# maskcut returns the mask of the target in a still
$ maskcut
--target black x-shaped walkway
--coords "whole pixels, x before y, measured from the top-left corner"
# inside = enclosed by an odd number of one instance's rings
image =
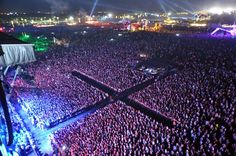
[[[159,122],[160,122],[165,125],[171,126],[174,124],[173,123],[172,119],[169,118],[159,112],[153,110],[145,106],[134,100],[129,98],[130,95],[141,90],[154,83],[154,82],[164,78],[170,74],[172,73],[168,72],[165,74],[161,76],[155,76],[152,78],[136,85],[121,92],[118,92],[116,91],[112,88],[106,85],[79,71],[72,71],[72,75],[77,77],[78,78],[95,87],[101,90],[109,95],[109,100],[107,99],[101,101],[97,103],[97,109],[100,108],[104,107],[110,103],[114,103],[115,101],[119,100],[136,109],[148,116],[153,118]]]

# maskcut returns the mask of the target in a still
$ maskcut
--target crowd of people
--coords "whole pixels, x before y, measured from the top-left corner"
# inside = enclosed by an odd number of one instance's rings
[[[164,80],[157,82],[149,87],[133,95],[132,98],[146,106],[152,109],[162,113],[175,120],[181,128],[181,131],[185,129],[191,132],[191,137],[198,145],[196,150],[203,149],[206,151],[217,149],[223,149],[228,152],[233,149],[233,142],[235,142],[235,125],[235,86],[233,83],[235,76],[232,72],[226,73],[215,69],[205,70],[200,72],[198,66],[198,69],[191,70],[171,76]],[[215,151],[211,151],[210,153],[215,153]],[[212,145],[209,148],[208,144]]]
[[[18,114],[14,111],[15,112],[11,112],[11,115],[13,127],[14,142],[11,148],[16,152],[20,154],[28,154],[32,152],[32,151],[36,146],[36,142],[35,142],[33,137],[29,130],[25,127],[24,123]]]
[[[118,43],[114,43],[107,39],[114,36],[114,32],[110,31],[106,32],[106,31],[98,33],[92,29],[90,33],[97,34],[97,39],[90,36],[77,37],[73,38],[75,35],[60,34],[57,38],[62,37],[68,38],[66,40],[76,41],[76,43],[72,43],[68,48],[61,45],[54,45],[48,52],[41,54],[37,54],[37,61],[22,67],[24,71],[34,77],[34,84],[29,83],[20,77],[15,81],[15,89],[22,101],[25,110],[29,115],[33,123],[39,127],[44,128],[67,117],[71,117],[76,112],[94,104],[108,96],[103,92],[82,81],[79,80],[71,75],[72,70],[77,70],[114,89],[115,90],[120,92],[153,77],[133,69],[139,58],[138,53],[132,53],[139,49],[135,46],[131,46],[127,47],[125,43],[123,47],[120,47]],[[104,37],[104,35],[109,37]],[[98,46],[103,44],[103,46]]]
[[[170,136],[172,129],[165,127],[161,124],[137,111],[131,107],[127,106],[123,103],[119,101],[115,103],[110,105],[105,108],[98,111],[85,119],[81,122],[76,122],[56,132],[51,136],[54,149],[57,148],[60,150],[55,150],[63,154],[72,155],[121,155],[159,155],[163,154],[167,155],[170,154],[175,155],[180,154],[185,154],[184,149],[186,145],[180,144],[173,144],[176,146],[171,146],[170,142],[179,140],[176,138],[171,138]]]
[[[16,80],[15,86],[15,90],[20,98],[20,102],[25,110],[28,114],[33,124],[37,125],[37,127],[44,128],[49,127],[55,123],[66,118],[73,116],[73,114],[77,112],[95,104],[106,97],[108,96],[101,91],[86,83],[80,80],[73,76],[69,71],[68,66],[63,65],[63,60],[50,59],[46,61],[39,61],[28,66],[26,69],[29,74],[34,76],[34,86],[30,85],[24,80],[20,78]]]
[[[9,107],[11,117],[12,125],[14,140],[11,146],[7,147],[9,148],[10,155],[26,155],[30,153],[36,148],[36,144],[37,144],[29,130],[25,125],[25,124],[17,112],[14,107],[10,106],[10,109]],[[7,142],[8,138],[9,137],[6,137],[7,132],[6,129],[5,120],[3,114],[1,114],[2,112],[0,111],[0,140],[4,142],[4,143]]]
[[[70,40],[75,41],[70,44],[69,50],[64,53],[63,60],[67,59],[66,60],[72,64],[70,69],[78,70],[83,73],[94,78],[95,79],[119,92],[124,91],[124,90],[144,81],[152,77],[150,76],[138,71],[134,70],[135,66],[140,60],[139,54],[143,52],[139,47],[139,42],[131,44],[132,40],[129,40],[129,36],[118,36],[119,32],[109,31],[101,31],[93,29],[85,35],[79,36],[78,34],[75,38],[74,36],[66,40]],[[52,55],[57,49],[59,47],[55,47],[56,49],[52,49]],[[65,59],[65,55],[68,56]]]
[[[187,126],[183,128],[182,125],[178,124],[173,127],[164,126],[153,119],[146,116],[132,108],[120,102],[118,102],[98,111],[81,122],[76,122],[54,133],[51,138],[55,151],[62,154],[73,155],[108,155],[106,154],[117,155],[121,154],[124,155],[196,155],[232,155],[231,151],[229,151],[227,143],[224,137],[220,136],[218,141],[215,137],[214,144],[208,137],[208,133],[204,132],[195,133],[194,130],[190,130]],[[210,120],[208,127],[204,127],[205,129],[209,128],[209,132],[213,131],[216,128],[219,133],[227,135],[226,127],[222,126],[217,127],[210,127]],[[219,135],[216,132],[215,135]]]
[[[190,132],[189,140],[194,142],[195,151],[202,150],[211,154],[218,154],[217,150],[219,149],[225,152],[226,155],[232,155],[235,151],[235,119],[236,87],[235,82],[236,78],[235,71],[235,48],[232,43],[227,43],[227,41],[205,40],[201,41],[194,38],[188,38],[190,41],[181,42],[177,42],[178,46],[174,47],[177,53],[173,53],[175,62],[181,66],[181,70],[175,74],[156,82],[150,86],[132,95],[131,98],[156,111],[160,112],[176,121],[181,131],[185,130]],[[182,47],[182,51],[178,51],[178,47]],[[179,40],[183,41],[184,39]]]
[[[136,70],[135,66],[145,60],[139,55],[145,53],[149,58],[166,58],[175,64],[178,72],[154,83],[149,87],[130,96],[131,98],[156,111],[160,112],[173,119],[174,127],[168,127],[119,102],[97,111],[84,120],[76,122],[71,125],[56,132],[52,138],[53,145],[61,152],[80,155],[87,155],[92,154],[96,155],[117,154],[124,153],[128,155],[149,155],[153,154],[162,155],[232,155],[235,151],[236,134],[235,129],[235,111],[236,95],[235,76],[236,67],[235,40],[227,39],[204,39],[193,36],[153,33],[148,32],[126,33],[118,36],[119,31],[91,29],[87,33],[63,34],[55,36],[59,39],[65,37],[70,43],[70,47],[54,46],[46,53],[37,55],[38,61],[23,68],[35,78],[35,88],[20,89],[26,83],[19,79],[15,82],[23,99],[32,116],[38,117],[40,122],[47,124],[88,106],[108,96],[90,85],[77,79],[70,74],[73,69],[82,72],[101,82],[119,92],[152,78],[152,76]]]

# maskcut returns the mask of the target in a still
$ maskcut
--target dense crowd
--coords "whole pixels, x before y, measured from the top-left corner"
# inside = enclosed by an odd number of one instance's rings
[[[20,117],[19,115],[14,108],[10,106],[10,109],[9,107],[11,117],[13,132],[14,140],[11,146],[9,146],[9,151],[10,151],[9,155],[17,155],[17,154],[22,155],[26,155],[32,152],[32,150],[36,148],[36,143],[34,140],[32,135],[26,127],[23,121]],[[3,115],[1,114],[2,112],[0,111],[0,133],[1,141],[4,141],[4,143],[7,139],[6,135],[7,133],[6,129],[6,125],[4,124],[5,120]],[[15,154],[13,154],[14,152]]]
[[[227,41],[209,41],[205,40],[201,41],[190,37],[189,41],[176,43],[180,44],[172,48],[176,48],[176,53],[173,53],[174,59],[182,68],[179,72],[153,84],[145,89],[131,96],[135,100],[152,109],[158,111],[175,120],[181,128],[181,132],[185,130],[190,132],[190,141],[193,141],[195,146],[195,151],[201,150],[205,152],[210,152],[210,154],[218,154],[217,150],[220,149],[225,152],[226,155],[233,155],[235,148],[233,144],[235,141],[235,118],[236,88],[235,82],[236,78],[235,71],[235,48],[232,44],[227,44]],[[182,51],[178,51],[178,46],[182,47]]]
[[[82,81],[77,79],[70,74],[66,74],[62,72],[60,74],[59,68],[55,68],[53,69],[47,70],[44,63],[45,68],[39,65],[38,68],[33,69],[37,72],[34,74],[35,80],[36,88],[32,88],[26,89],[21,87],[18,92],[20,96],[22,101],[22,105],[27,112],[30,116],[33,123],[42,128],[67,117],[73,116],[73,112],[74,113],[94,104],[107,96],[101,91]]]
[[[185,153],[183,149],[185,145],[173,146],[170,147],[171,138],[168,136],[172,129],[165,127],[161,124],[130,107],[120,102],[118,102],[110,105],[103,109],[98,111],[85,119],[81,122],[76,122],[63,129],[60,130],[54,133],[52,137],[52,141],[54,146],[59,149],[60,152],[70,155],[116,155],[121,155],[119,154],[127,155],[164,154],[169,155],[171,150],[174,154],[183,154]],[[183,146],[180,149],[179,146]]]
[[[143,73],[132,69],[138,60],[137,54],[132,52],[136,46],[125,47],[126,43],[123,48],[114,43],[112,43],[106,38],[102,39],[104,34],[101,31],[98,36],[99,40],[89,37],[80,41],[79,38],[73,39],[71,38],[66,40],[75,40],[77,45],[72,45],[68,47],[60,46],[54,46],[47,52],[43,54],[37,54],[37,60],[38,61],[24,67],[22,69],[34,77],[34,86],[28,83],[20,77],[16,81],[15,86],[16,90],[23,101],[24,110],[26,110],[30,117],[33,123],[39,127],[43,128],[55,123],[56,122],[62,120],[66,117],[71,116],[76,112],[94,104],[107,96],[103,93],[90,85],[79,80],[72,76],[71,73],[74,70],[78,70],[83,73],[86,74],[117,91],[121,91],[125,89],[129,88],[152,77]],[[72,37],[73,35],[60,34],[59,37],[63,36],[66,37]],[[111,36],[115,34],[108,31],[107,36]],[[104,43],[103,47],[98,45]],[[93,44],[96,40],[99,43]],[[127,48],[127,52],[123,51]]]
[[[208,133],[201,134],[201,132],[195,134],[194,131],[182,126],[183,125],[178,124],[173,127],[167,127],[146,116],[132,108],[124,105],[123,103],[117,102],[95,113],[81,122],[76,122],[67,127],[56,132],[51,136],[54,149],[58,148],[58,151],[63,154],[72,155],[105,155],[109,154],[114,155],[174,155],[210,155],[214,154],[219,155],[232,155],[232,151],[229,151],[227,144],[224,144],[226,140],[223,136],[220,136],[218,142],[215,137],[214,145],[208,137]],[[209,132],[213,131],[216,128],[218,133],[215,133],[216,136],[219,133],[226,135],[227,131],[224,126],[219,127],[211,127],[209,124],[209,127],[205,127],[205,129],[209,128]],[[201,135],[201,138],[197,138]]]
[[[144,51],[140,51],[139,43],[132,43],[128,38],[129,36],[125,37],[125,34],[122,38],[118,36],[119,32],[109,31],[97,31],[91,30],[87,35],[79,36],[73,38],[67,39],[73,41],[70,46],[66,51],[61,47],[55,47],[51,50],[51,54],[56,58],[61,58],[66,61],[71,63],[65,65],[70,66],[69,70],[70,69],[78,70],[86,75],[90,76],[117,91],[122,91],[146,80],[152,77],[150,76],[138,71],[134,70],[135,66],[140,60],[139,54]],[[55,51],[59,51],[63,53],[59,54],[54,54]]]
[[[222,73],[222,71],[217,71],[213,69],[206,71],[199,72],[198,69],[188,71],[184,71],[178,74],[171,76],[164,80],[157,82],[149,87],[132,96],[135,100],[139,101],[146,106],[152,109],[160,112],[176,120],[181,127],[181,131],[185,129],[191,132],[191,138],[197,146],[197,150],[203,149],[211,153],[215,153],[217,149],[223,149],[232,154],[233,144],[236,138],[232,138],[235,134],[235,105],[236,101],[235,94],[235,86],[232,81],[236,79],[234,73]]]
[[[197,120],[193,119],[207,113],[210,116],[219,116],[223,118],[227,121],[230,125],[233,124],[233,119],[235,107],[234,105],[236,101],[235,94],[234,90],[236,89],[233,82],[235,79],[235,74],[232,72],[226,72],[221,70],[217,70],[212,68],[208,70],[204,70],[199,67],[193,70],[184,70],[174,75],[172,75],[165,79],[156,82],[143,90],[138,92],[130,97],[140,102],[144,105],[154,110],[159,111],[168,116],[174,118],[178,121],[183,123],[186,120]],[[191,112],[194,111],[194,114]]]
[[[33,137],[27,129],[25,128],[24,123],[17,113],[11,113],[11,115],[13,127],[14,133],[13,131],[14,138],[14,142],[12,148],[13,149],[18,153],[21,154],[25,153],[26,154],[32,152],[33,148],[37,147],[36,146],[36,142],[33,139]]]
[[[204,39],[191,36],[176,36],[172,34],[162,34],[145,32],[131,33],[123,33],[123,36],[118,36],[119,31],[99,30],[90,29],[86,34],[59,34],[57,38],[64,37],[71,41],[69,47],[57,46],[52,47],[47,53],[38,55],[38,62],[24,68],[35,77],[35,83],[36,89],[30,89],[30,97],[27,89],[25,93],[25,103],[35,116],[40,117],[40,122],[51,122],[100,100],[106,96],[100,91],[70,75],[70,71],[77,70],[86,74],[118,91],[122,91],[153,77],[134,69],[136,65],[144,61],[139,54],[144,53],[151,58],[167,59],[174,63],[179,71],[175,74],[156,82],[147,88],[129,97],[154,110],[158,111],[173,119],[175,124],[173,127],[167,127],[151,119],[139,112],[118,102],[98,111],[81,122],[76,122],[69,126],[54,133],[52,141],[54,145],[62,151],[73,154],[84,155],[103,155],[107,154],[148,155],[153,154],[162,155],[233,155],[236,145],[235,118],[236,88],[235,84],[236,76],[236,53],[235,40],[225,39]],[[22,81],[18,79],[17,86],[26,86]],[[25,91],[19,89],[23,96]],[[47,103],[42,99],[46,98]],[[29,101],[26,99],[34,99]]]

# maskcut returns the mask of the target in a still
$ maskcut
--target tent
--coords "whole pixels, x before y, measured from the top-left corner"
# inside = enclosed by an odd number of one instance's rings
[[[7,66],[23,64],[31,62],[36,61],[35,54],[34,56],[33,44],[28,44],[18,40],[12,37],[2,33],[0,33],[0,67],[7,67]]]
[[[222,34],[226,36],[230,36],[235,37],[236,35],[236,25],[230,26],[232,27],[231,31],[230,29],[221,28],[217,28],[210,34],[213,36],[222,35]]]

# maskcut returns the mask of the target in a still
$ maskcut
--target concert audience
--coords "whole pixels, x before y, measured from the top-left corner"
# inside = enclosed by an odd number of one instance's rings
[[[121,38],[116,35],[120,32],[104,30],[91,30],[86,34],[61,34],[57,37],[67,38],[70,42],[70,47],[54,46],[45,54],[38,54],[38,61],[23,68],[35,77],[35,88],[30,88],[20,79],[16,81],[16,86],[25,101],[26,108],[32,118],[39,118],[38,123],[42,122],[47,125],[88,106],[92,105],[108,95],[75,78],[70,74],[72,70],[77,70],[88,75],[119,92],[152,78],[152,76],[136,70],[137,65],[149,59],[162,58],[167,59],[175,65],[178,70],[176,74],[155,82],[147,88],[129,96],[145,106],[161,113],[173,119],[174,127],[167,127],[120,102],[115,103],[99,110],[82,121],[76,122],[69,126],[54,133],[52,140],[54,146],[61,152],[80,155],[117,155],[121,154],[130,155],[234,155],[236,136],[235,128],[236,78],[235,71],[236,49],[234,40],[220,39],[204,39],[194,36],[176,36],[172,34],[162,34],[145,32],[125,33]],[[140,58],[141,53],[146,54],[147,58]],[[19,87],[28,88],[24,90]]]

